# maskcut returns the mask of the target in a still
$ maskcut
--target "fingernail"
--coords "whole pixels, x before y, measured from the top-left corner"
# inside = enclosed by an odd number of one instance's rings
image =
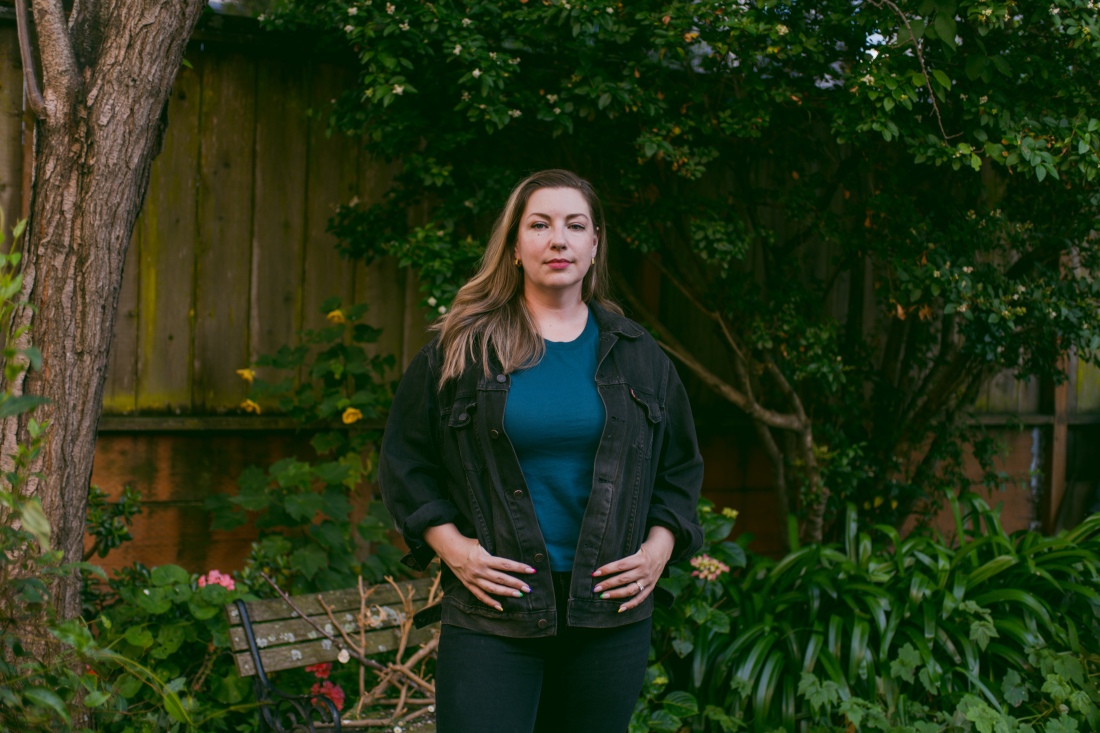
[[[530,593],[532,592],[530,588],[526,585],[524,585],[522,589],[522,591],[526,593]]]
[[[517,590],[513,592],[514,597],[521,598],[523,597],[523,592],[519,590]]]
[[[624,606],[620,606],[619,610],[618,608],[618,613],[621,613],[627,610],[625,606],[624,604]]]
[[[593,592],[596,593],[600,593],[598,592],[602,591],[602,586],[598,585],[593,588]]]
[[[536,573],[536,569],[532,567],[528,567],[527,570],[528,574],[532,574]]]
[[[601,575],[601,571],[597,570],[592,573],[593,578],[594,577],[597,577]]]
[[[502,612],[503,611],[503,607],[499,605],[495,606],[495,607],[498,612]]]
[[[604,593],[602,593],[600,597],[602,599],[608,599],[610,594],[606,592]]]

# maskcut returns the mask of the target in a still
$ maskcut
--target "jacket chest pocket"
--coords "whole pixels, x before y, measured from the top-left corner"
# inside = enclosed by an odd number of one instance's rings
[[[638,409],[639,413],[638,427],[636,443],[639,447],[643,448],[647,457],[651,455],[654,434],[663,417],[663,413],[657,396],[641,388],[630,386],[629,391],[631,399]]]
[[[443,415],[447,436],[444,444],[456,451],[458,459],[466,471],[480,472],[484,466],[484,457],[477,434],[475,420],[477,404],[477,397],[460,397],[454,403],[449,412]]]

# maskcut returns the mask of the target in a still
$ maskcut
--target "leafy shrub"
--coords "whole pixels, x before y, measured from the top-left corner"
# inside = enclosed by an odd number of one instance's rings
[[[114,653],[94,666],[96,672],[117,694],[97,713],[99,731],[123,733],[146,731],[202,730],[207,731],[232,730],[252,722],[255,704],[250,702],[250,682],[238,676],[229,650],[228,625],[223,606],[247,595],[244,590],[233,587],[227,576],[194,576],[176,565],[165,565],[150,570],[139,564],[122,570],[111,580],[93,624],[99,646]]]
[[[926,535],[903,538],[888,525],[860,533],[855,508],[848,509],[845,544],[801,546],[779,561],[755,556],[744,570],[705,581],[691,577],[691,566],[674,567],[664,585],[678,597],[674,609],[657,616],[657,648],[660,652],[634,730],[675,730],[684,722],[699,730],[841,729],[851,724],[857,729],[911,731],[970,730],[980,731],[1075,730],[1081,723],[1100,728],[1099,695],[1094,679],[1100,672],[1100,514],[1073,530],[1050,538],[1034,533],[1005,534],[994,511],[978,498],[953,503],[959,546]],[[664,702],[675,695],[672,711]]]
[[[382,379],[394,363],[394,356],[370,355],[370,345],[377,341],[380,331],[360,321],[368,308],[362,304],[342,309],[339,299],[330,299],[321,306],[331,326],[303,332],[300,345],[282,347],[275,355],[259,357],[254,368],[237,372],[252,385],[245,409],[259,413],[267,405],[296,420],[302,429],[314,431],[310,443],[316,454],[314,461],[287,457],[264,469],[252,466],[241,473],[237,496],[215,495],[205,504],[212,513],[214,529],[232,529],[245,522],[250,512],[261,534],[242,577],[261,595],[269,592],[259,574],[264,571],[284,588],[294,593],[354,586],[361,574],[373,583],[400,571],[400,552],[386,542],[392,524],[380,501],[370,501],[356,522],[354,504],[375,470],[379,422],[392,400],[392,389]],[[279,382],[257,376],[257,370],[280,376]]]

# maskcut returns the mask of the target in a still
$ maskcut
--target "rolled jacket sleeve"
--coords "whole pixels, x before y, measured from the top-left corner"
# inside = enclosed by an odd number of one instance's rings
[[[703,545],[703,532],[697,516],[697,508],[703,477],[703,465],[690,406],[685,389],[673,365],[669,361],[666,382],[666,399],[665,406],[667,425],[662,434],[661,443],[654,449],[657,460],[655,481],[646,526],[663,526],[673,533],[676,542],[669,564],[684,560],[698,551]]]
[[[437,387],[426,348],[415,357],[403,376],[396,391],[383,437],[379,466],[379,482],[383,501],[410,550],[406,563],[422,571],[434,556],[434,550],[423,540],[423,533],[428,527],[454,522],[460,512],[448,495],[446,473],[440,453],[440,440],[437,434]]]

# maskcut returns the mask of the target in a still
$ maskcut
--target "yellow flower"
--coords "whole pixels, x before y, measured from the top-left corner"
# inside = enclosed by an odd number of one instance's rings
[[[342,415],[342,420],[344,424],[352,424],[358,421],[362,418],[362,413],[358,409],[349,407],[345,409]]]
[[[737,510],[727,507],[722,510],[722,515],[726,517],[731,519],[735,519],[739,516],[739,512]]]
[[[334,324],[342,324],[346,323],[346,318],[342,310],[337,309],[328,313],[326,317],[328,321]]]
[[[873,506],[876,508],[880,507],[884,502],[884,498],[880,496],[876,496],[874,499]]]
[[[242,379],[252,385],[256,372],[251,369],[246,368],[236,370],[236,374],[240,376]]]
[[[241,403],[241,408],[250,413],[261,414],[261,407],[255,402],[250,399],[246,399],[245,401]]]

